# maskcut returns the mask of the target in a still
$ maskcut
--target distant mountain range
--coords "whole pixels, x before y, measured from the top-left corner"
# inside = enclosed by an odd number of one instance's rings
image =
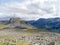
[[[30,22],[30,24],[38,28],[39,29],[41,29],[51,31],[55,31],[60,32],[60,18],[47,18],[49,19],[40,18],[39,20],[35,21],[31,22],[33,23]]]
[[[8,27],[6,28],[10,28],[13,29],[11,28],[16,29],[35,29],[35,27],[28,23],[26,22],[28,21],[25,21],[19,18],[15,17],[12,18],[8,19],[10,20],[2,20],[1,19],[0,24],[4,24],[4,25]]]
[[[15,18],[17,17],[13,18],[12,17],[9,21],[9,24],[14,27],[16,28],[23,29],[35,29],[35,27],[34,27],[30,24],[23,20],[19,18]]]
[[[7,25],[12,24],[10,25],[15,24],[15,27],[20,25],[20,27],[29,28],[35,28],[44,30],[53,31],[60,32],[60,18],[52,18],[44,19],[46,18],[41,18],[36,21],[32,20],[33,21],[29,21],[19,20],[19,18],[14,18],[16,19],[12,18],[9,20],[1,20],[0,23]],[[16,24],[19,23],[21,24]],[[13,19],[13,20],[12,21],[12,19]],[[15,20],[15,21],[14,22],[14,20]],[[23,25],[23,26],[22,27],[22,25]]]

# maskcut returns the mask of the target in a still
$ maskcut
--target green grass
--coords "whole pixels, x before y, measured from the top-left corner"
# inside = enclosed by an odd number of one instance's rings
[[[18,41],[14,40],[17,42],[15,42],[12,40],[9,41],[8,39],[9,43],[9,44],[13,44],[20,45],[31,45],[31,44],[22,40]],[[5,40],[3,44],[3,42],[0,42],[0,45],[7,45],[7,40]]]
[[[6,28],[8,26],[1,24],[0,25],[0,29]]]
[[[1,43],[0,41],[0,45],[8,45],[5,43]]]
[[[32,45],[30,43],[23,41],[17,41],[16,44],[19,45]]]

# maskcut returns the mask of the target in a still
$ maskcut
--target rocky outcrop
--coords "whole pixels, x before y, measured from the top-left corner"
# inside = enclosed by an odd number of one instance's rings
[[[11,23],[9,24],[8,24],[10,28],[22,29],[35,29],[35,27],[34,27],[25,21],[19,18],[15,17],[16,18],[11,18],[9,22]]]

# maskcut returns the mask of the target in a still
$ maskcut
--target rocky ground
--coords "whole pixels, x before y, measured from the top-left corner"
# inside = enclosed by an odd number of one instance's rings
[[[1,43],[6,43],[6,45],[60,45],[60,33],[50,32],[28,32],[24,30],[23,31],[21,30],[8,29],[2,29],[4,30],[0,30],[0,43],[3,42]],[[11,44],[11,42],[12,42],[12,43]],[[18,42],[19,42],[19,43],[18,44]],[[21,42],[22,42],[22,43],[21,44]],[[23,43],[25,44],[22,44]]]

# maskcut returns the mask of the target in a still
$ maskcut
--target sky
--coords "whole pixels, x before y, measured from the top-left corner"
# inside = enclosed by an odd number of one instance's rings
[[[58,0],[0,0],[0,18],[11,17],[18,17],[24,20],[38,20],[40,18],[51,18],[60,17],[60,5],[59,7],[60,1]]]

